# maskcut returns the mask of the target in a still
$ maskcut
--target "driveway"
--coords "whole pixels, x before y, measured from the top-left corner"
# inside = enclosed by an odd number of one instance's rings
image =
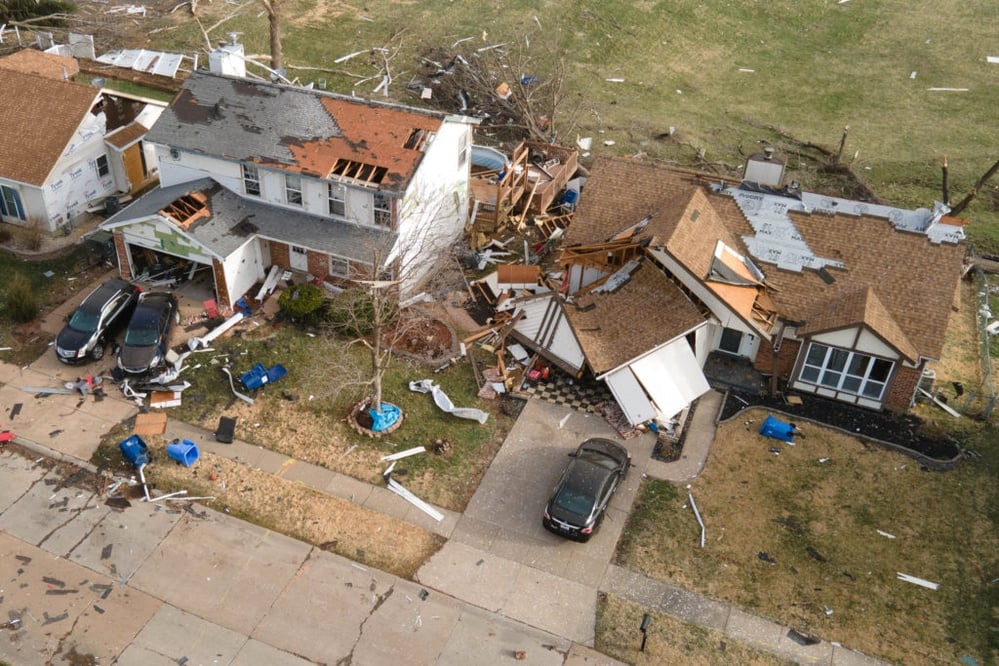
[[[652,433],[624,441],[602,418],[538,400],[530,400],[486,473],[447,544],[417,572],[418,581],[490,610],[590,646],[593,642],[598,585],[604,577],[656,442]],[[598,436],[622,442],[631,452],[634,465],[612,500],[599,531],[585,544],[569,541],[545,531],[541,523],[541,512],[570,454],[583,439]]]

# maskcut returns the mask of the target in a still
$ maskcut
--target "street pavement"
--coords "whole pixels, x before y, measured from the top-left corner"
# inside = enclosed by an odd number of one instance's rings
[[[541,509],[575,445],[588,436],[618,437],[602,418],[530,399],[463,514],[447,511],[439,523],[388,490],[239,441],[221,445],[207,432],[175,420],[168,421],[167,436],[193,440],[202,448],[416,524],[448,538],[443,548],[419,570],[414,581],[407,581],[201,506],[132,501],[126,509],[107,506],[105,496],[73,475],[88,462],[102,434],[139,411],[112,386],[103,400],[72,394],[41,397],[19,389],[26,386],[59,386],[78,377],[81,370],[60,365],[51,351],[26,368],[0,363],[0,406],[7,415],[17,403],[21,412],[9,424],[25,449],[0,451],[0,624],[17,616],[20,626],[0,630],[0,661],[18,665],[56,663],[68,656],[91,655],[100,663],[139,664],[500,664],[522,655],[527,664],[617,664],[592,650],[598,594],[611,593],[800,663],[865,664],[877,662],[827,642],[804,647],[788,639],[786,627],[611,564],[614,549],[644,475],[679,482],[696,477],[706,462],[721,396],[712,392],[702,398],[691,418],[681,460],[669,464],[651,459],[654,437],[648,433],[626,441],[634,465],[613,499],[601,528],[586,545],[552,536],[541,527]],[[61,326],[61,313],[48,325]]]

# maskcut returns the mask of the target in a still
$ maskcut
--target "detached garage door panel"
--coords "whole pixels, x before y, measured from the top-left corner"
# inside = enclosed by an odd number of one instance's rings
[[[629,368],[627,367],[607,375],[604,379],[622,410],[632,425],[644,423],[656,417],[656,409],[649,401],[644,390]]]
[[[629,366],[645,390],[664,416],[672,416],[680,412],[691,402],[709,390],[709,385],[686,340],[680,339],[633,363]]]

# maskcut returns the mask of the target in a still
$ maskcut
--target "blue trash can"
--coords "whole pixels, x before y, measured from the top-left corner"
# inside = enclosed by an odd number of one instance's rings
[[[149,462],[149,457],[148,448],[145,442],[137,435],[133,435],[119,443],[119,447],[124,458],[132,465],[137,468],[147,465]]]
[[[267,381],[267,370],[261,363],[257,363],[248,371],[241,376],[241,381],[246,388],[251,390],[261,388]]]
[[[787,442],[792,442],[796,427],[794,423],[786,423],[770,415],[768,415],[761,425],[760,434]]]
[[[185,439],[183,440],[177,440],[167,445],[167,453],[169,457],[187,467],[191,466],[199,457],[199,451],[196,443]]]

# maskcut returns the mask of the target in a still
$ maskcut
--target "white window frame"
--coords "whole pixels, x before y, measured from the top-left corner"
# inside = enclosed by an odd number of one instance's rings
[[[23,203],[19,191],[15,188],[5,185],[0,185],[0,212],[3,216],[22,220],[26,219]]]
[[[329,258],[329,275],[335,277],[349,279],[350,277],[350,260],[341,257],[330,255]],[[340,270],[336,270],[338,266]]]
[[[95,161],[95,166],[98,177],[104,177],[110,175],[110,166],[107,154],[104,154],[97,157]]]
[[[346,219],[346,188],[342,183],[328,182],[328,207],[329,215],[336,218]]]
[[[798,376],[798,381],[820,387],[831,389],[870,400],[881,401],[894,368],[894,361],[850,350],[838,348],[812,341],[806,350]]]
[[[301,207],[304,205],[302,177],[296,174],[285,174],[285,193],[286,203],[294,206]]]
[[[247,195],[261,197],[261,185],[259,169],[255,165],[245,164],[241,164],[242,176],[244,191]]]
[[[392,224],[392,198],[380,192],[372,192],[372,200],[373,222],[376,226],[391,228]]]

